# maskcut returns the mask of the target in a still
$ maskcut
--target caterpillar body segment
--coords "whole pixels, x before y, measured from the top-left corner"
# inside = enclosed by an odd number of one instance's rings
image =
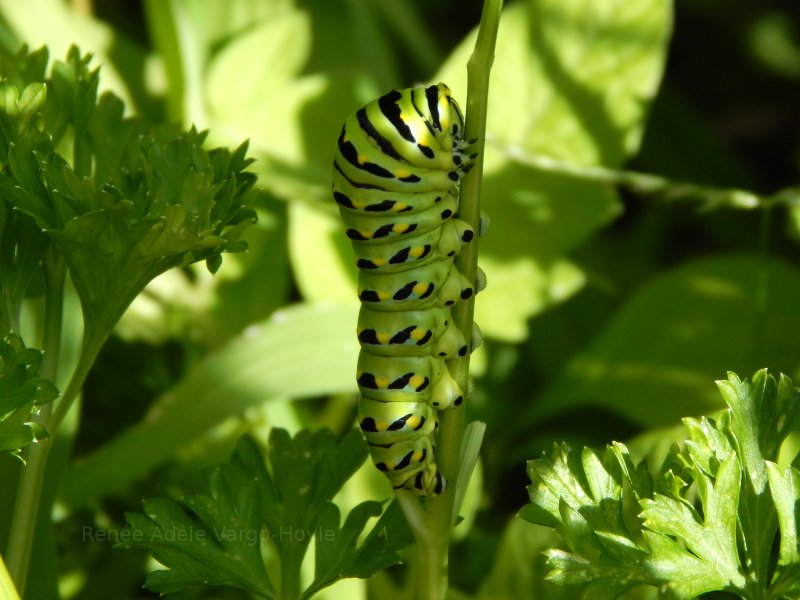
[[[391,91],[348,116],[337,141],[333,167],[333,195],[353,247],[359,272],[358,295],[362,303],[357,330],[361,350],[356,374],[360,392],[358,423],[369,445],[372,460],[396,489],[403,488],[425,497],[444,492],[447,483],[436,466],[433,444],[439,411],[462,403],[465,395],[451,375],[445,361],[470,352],[463,335],[452,322],[451,306],[474,295],[477,283],[466,280],[453,263],[454,258],[477,234],[467,223],[457,218],[459,184],[475,160],[474,141],[463,141],[464,118],[446,85],[442,84]]]
[[[374,446],[369,447],[370,454],[375,466],[386,475],[395,489],[407,488],[421,495],[438,495],[445,489],[445,480],[431,460],[434,454],[433,443],[428,435],[414,440],[397,442],[390,448],[385,448]]]
[[[451,307],[457,302],[470,298],[474,293],[474,286],[462,275],[451,261],[438,261],[428,265],[423,269],[412,269],[395,273],[377,273],[361,270],[358,279],[358,297],[364,303],[368,303],[374,310],[393,312],[407,310],[415,310],[431,307]]]
[[[370,306],[364,305],[360,308],[357,330],[357,336],[364,351],[374,355],[389,357],[398,356],[431,356],[443,359],[466,355],[468,351],[467,345],[461,332],[454,324],[448,309],[440,308],[431,308],[423,310],[388,313],[371,310]]]
[[[442,224],[453,216],[457,207],[457,201],[452,195],[445,195],[439,204],[417,213],[400,213],[384,219],[376,220],[374,215],[364,215],[357,213],[348,216],[348,227],[345,233],[352,241],[382,243],[392,241],[402,236],[417,235],[441,228]]]
[[[358,409],[358,423],[369,445],[389,448],[396,442],[429,437],[438,426],[437,411],[426,402],[411,401],[407,402],[394,401],[385,402],[362,397]]]
[[[449,219],[434,229],[412,236],[407,236],[384,243],[376,243],[378,240],[360,241],[352,240],[356,265],[361,269],[384,273],[389,273],[419,267],[432,262],[455,257],[467,243],[474,239],[474,232],[467,223],[458,219]]]
[[[370,399],[385,402],[426,402],[437,410],[460,405],[463,400],[463,394],[459,386],[451,376],[445,361],[431,356],[413,357],[385,357],[363,352],[359,356],[357,372],[357,381],[361,395]]]
[[[418,183],[415,191],[392,190],[381,187],[357,187],[354,182],[346,178],[335,163],[333,173],[333,197],[343,215],[362,213],[368,215],[374,215],[412,213],[424,211],[440,203],[449,195],[458,200],[458,187],[453,185],[444,190],[433,187],[429,189],[421,189],[422,182]]]

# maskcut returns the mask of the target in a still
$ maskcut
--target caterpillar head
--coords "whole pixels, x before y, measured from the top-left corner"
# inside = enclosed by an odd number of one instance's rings
[[[436,138],[441,148],[449,150],[461,139],[464,128],[464,120],[463,115],[457,103],[452,97],[449,87],[443,83],[439,83],[433,86],[429,86],[425,91],[431,113],[431,123],[434,129]]]

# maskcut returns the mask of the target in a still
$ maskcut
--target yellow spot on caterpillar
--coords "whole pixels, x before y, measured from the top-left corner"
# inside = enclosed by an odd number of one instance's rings
[[[390,424],[388,421],[376,421],[375,426],[377,431],[381,431],[382,432],[387,430]]]
[[[413,287],[413,292],[418,295],[421,295],[428,290],[428,284],[423,282],[424,283],[419,283]]]
[[[414,388],[417,388],[423,384],[425,380],[424,377],[415,374],[415,375],[411,377],[408,384]]]
[[[392,231],[397,234],[403,234],[408,228],[408,224],[407,224],[398,223],[393,225]]]
[[[383,345],[388,344],[391,338],[390,334],[389,334],[385,332],[378,332],[376,337],[377,337],[379,343]]]
[[[380,301],[384,301],[388,300],[391,296],[390,292],[384,291],[378,291],[377,294]]]
[[[415,429],[419,426],[420,422],[420,417],[416,415],[409,417],[406,421],[406,426],[411,429]]]
[[[408,204],[400,202],[397,202],[394,206],[393,208],[394,212],[398,213],[403,211],[406,207],[407,208]]]
[[[364,238],[367,239],[371,239],[373,232],[374,231],[368,230],[359,230],[359,234]]]
[[[411,172],[405,169],[400,169],[396,171],[395,172],[395,177],[401,179],[407,177],[411,175]]]
[[[410,250],[409,255],[414,258],[417,258],[421,256],[424,252],[424,247],[412,247]]]
[[[424,454],[422,450],[418,450],[413,453],[412,457],[412,461],[418,463],[422,461],[424,457]]]
[[[364,154],[358,154],[357,159],[358,163],[361,165],[365,164],[368,160],[368,157]]]
[[[391,381],[387,378],[379,378],[375,378],[376,385],[378,389],[387,389],[390,382]]]
[[[417,327],[411,332],[410,336],[413,340],[418,341],[424,338],[428,331],[428,330],[424,328]]]

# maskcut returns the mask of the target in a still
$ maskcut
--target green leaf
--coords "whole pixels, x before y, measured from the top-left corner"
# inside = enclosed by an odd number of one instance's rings
[[[636,497],[649,489],[642,485],[642,466],[635,468],[623,445],[609,446],[603,455],[586,448],[579,454],[566,445],[555,446],[553,453],[529,462],[528,469],[532,484],[528,489],[531,502],[520,513],[521,517],[532,522],[553,527],[564,537],[571,552],[548,551],[549,580],[565,585],[588,584],[607,593],[616,595],[626,590],[649,581],[645,563],[646,551],[636,540],[641,538],[638,503],[623,503],[623,490]]]
[[[782,471],[775,463],[767,462],[767,468],[770,490],[777,511],[780,530],[780,543],[778,563],[774,580],[772,586],[777,597],[781,594],[786,595],[800,593],[800,554],[798,543],[798,525],[800,521],[800,471],[790,466]]]
[[[134,82],[126,83],[121,72],[122,66],[141,65],[146,57],[146,49],[128,41],[125,36],[118,35],[107,21],[89,16],[71,5],[55,0],[31,0],[27,2],[0,6],[7,35],[15,37],[14,48],[21,42],[32,48],[48,47],[51,56],[65,56],[78,39],[82,46],[98,58],[98,62],[103,64],[104,73],[101,88],[112,92],[123,99],[128,106],[133,106],[132,96],[137,96],[137,90],[128,88],[134,86]],[[25,76],[35,73],[35,69],[29,68]],[[34,65],[39,66],[38,60]]]
[[[34,284],[42,275],[41,263],[49,244],[49,239],[29,216],[14,210],[4,201],[0,206],[0,294],[5,300],[0,306],[0,331],[21,331],[20,319],[23,301],[29,296],[36,296],[32,289]]]
[[[683,420],[688,436],[683,451],[675,445],[668,451],[655,481],[642,462],[634,469],[623,444],[608,445],[605,455],[586,449],[579,455],[566,445],[558,446],[551,455],[529,462],[531,504],[520,513],[523,518],[558,530],[569,550],[548,550],[549,579],[561,584],[581,586],[584,598],[611,598],[639,583],[658,587],[663,597],[689,599],[714,591],[732,592],[742,597],[790,598],[800,590],[800,569],[798,565],[798,507],[800,503],[800,472],[790,466],[784,471],[763,456],[768,452],[778,456],[784,439],[799,428],[796,416],[798,391],[785,375],[775,378],[762,369],[750,380],[742,380],[733,373],[718,386],[730,408],[713,418]],[[768,479],[769,491],[758,486],[761,472]],[[781,536],[777,564],[772,553]]]
[[[18,455],[21,448],[37,440],[47,437],[47,432],[31,421],[31,413],[37,407],[55,400],[59,393],[54,383],[38,375],[42,356],[40,351],[25,347],[20,337],[9,333],[0,342],[0,453],[8,453]]]
[[[744,587],[744,578],[740,571],[736,540],[737,513],[741,480],[741,469],[735,455],[731,455],[721,464],[715,481],[700,473],[694,482],[698,485],[703,511],[702,518],[686,504],[669,497],[656,494],[653,499],[644,499],[642,515],[645,520],[644,526],[651,531],[682,540],[693,554],[706,563],[706,580],[703,585],[706,591],[725,588],[728,584],[740,588]],[[712,571],[716,577],[708,576]]]
[[[350,511],[343,526],[339,527],[339,510],[334,504],[328,504],[321,511],[317,522],[315,578],[301,596],[309,599],[320,590],[343,578],[367,578],[379,570],[400,563],[400,558],[397,551],[413,543],[413,537],[396,502],[392,503],[383,513],[381,503],[368,501],[360,504]],[[379,520],[362,543],[358,541],[369,519],[380,516]]]
[[[340,526],[340,510],[331,500],[367,457],[366,445],[359,431],[354,429],[339,442],[327,429],[312,433],[306,430],[291,438],[285,430],[272,429],[267,469],[257,447],[249,437],[242,438],[230,462],[218,468],[209,476],[209,493],[188,497],[179,503],[163,499],[144,502],[145,515],[133,514],[126,515],[130,527],[120,535],[123,548],[146,548],[168,569],[149,574],[145,587],[157,592],[166,593],[197,585],[233,585],[267,598],[309,598],[321,589],[344,577],[368,577],[379,569],[400,562],[396,551],[413,541],[397,505],[390,506],[360,544],[359,540],[370,518],[381,516],[381,502],[365,502],[355,507]],[[276,592],[266,572],[261,551],[263,542],[269,542],[277,551],[281,564],[280,594]],[[316,545],[315,580],[302,593],[299,585],[302,564],[312,539]]]
[[[244,438],[240,443],[231,462],[218,468],[209,476],[209,493],[189,497],[178,503],[165,499],[146,500],[143,504],[145,514],[126,513],[129,526],[121,535],[118,547],[148,549],[159,562],[169,569],[150,573],[145,584],[148,589],[162,594],[175,592],[188,587],[204,585],[229,585],[242,588],[265,598],[278,598],[265,569],[261,555],[262,509],[259,485],[267,473],[262,469],[246,470],[255,464],[250,455],[259,455],[252,441]]]
[[[219,254],[229,249],[242,252],[241,233],[256,217],[250,206],[257,197],[254,174],[246,171],[252,161],[246,158],[247,143],[234,150],[204,148],[206,134],[194,130],[182,132],[169,125],[151,128],[138,118],[124,118],[121,101],[107,94],[98,104],[99,72],[88,68],[92,58],[71,47],[65,61],[53,63],[47,83],[48,94],[43,104],[34,82],[29,82],[23,93],[26,109],[22,111],[12,89],[5,90],[4,119],[15,125],[2,127],[8,151],[8,167],[0,178],[0,188],[12,206],[32,216],[51,239],[63,257],[81,302],[85,327],[84,354],[95,354],[122,314],[147,283],[166,270],[205,260],[214,271],[219,267]],[[47,127],[38,140],[39,127],[30,124],[36,107]]]
[[[800,352],[800,337],[786,333],[800,330],[800,270],[794,265],[776,260],[764,262],[754,255],[722,255],[691,261],[657,276],[636,291],[613,319],[587,347],[573,358],[547,390],[539,394],[526,415],[520,417],[517,422],[526,423],[581,406],[592,405],[616,411],[632,422],[651,427],[674,423],[683,417],[722,408],[721,396],[710,382],[729,370],[752,372],[766,364],[778,371],[790,373],[797,371]],[[753,308],[757,295],[762,293],[769,297],[769,315],[763,325]],[[769,283],[761,292],[752,284],[756,277]]]

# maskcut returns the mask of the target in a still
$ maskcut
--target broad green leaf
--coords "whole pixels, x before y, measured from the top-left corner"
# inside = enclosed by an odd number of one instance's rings
[[[486,162],[482,208],[490,215],[490,229],[481,241],[481,267],[486,271],[489,287],[476,301],[476,318],[486,335],[517,342],[527,337],[527,319],[571,295],[583,285],[585,277],[562,257],[619,214],[620,208],[615,192],[563,175],[540,172],[515,160],[515,154],[543,155],[583,165],[619,166],[638,149],[649,104],[656,93],[663,70],[671,24],[671,3],[667,0],[612,0],[600,3],[584,0],[546,0],[516,3],[505,10],[501,22],[491,79],[487,133]],[[466,86],[465,64],[474,44],[474,32],[461,44],[434,78],[449,84],[463,105]]]
[[[214,52],[253,27],[254,23],[278,17],[291,8],[292,0],[275,0],[255,3],[247,0],[233,0],[223,3],[211,3],[200,0],[155,0],[143,2],[150,35],[157,50],[167,83],[167,101],[171,118],[189,125],[196,124],[205,127],[209,125],[205,105],[205,79],[209,61]],[[236,73],[245,74],[246,70],[236,68]],[[244,76],[239,79],[249,79]]]
[[[657,91],[663,72],[672,19],[672,3],[668,0],[609,0],[599,3],[588,0],[539,0],[518,3],[506,9],[501,20],[491,77],[488,128],[497,147],[521,146],[525,151],[587,165],[617,166],[638,149],[648,105]],[[466,63],[474,45],[474,31],[450,57],[436,77],[451,87],[457,99],[464,99],[466,90]],[[490,161],[490,172],[505,160],[495,154]]]
[[[64,497],[69,503],[86,503],[89,499],[120,490],[172,455],[184,445],[204,435],[208,430],[228,417],[238,415],[248,407],[289,398],[299,398],[356,391],[355,377],[358,343],[354,334],[357,315],[356,306],[318,305],[298,305],[278,312],[265,321],[253,325],[202,361],[183,378],[179,384],[154,404],[147,416],[135,426],[75,465],[65,480]]]
[[[356,268],[349,240],[344,234],[344,228],[338,214],[333,211],[326,211],[304,203],[295,202],[289,206],[289,250],[295,278],[303,297],[311,301],[330,301],[354,305],[358,303],[356,287]]]
[[[300,112],[306,104],[324,91],[326,79],[319,75],[298,77],[308,59],[311,43],[310,20],[304,12],[292,8],[258,23],[244,34],[232,39],[210,62],[204,85],[211,127],[232,131],[234,138],[253,138],[254,148],[275,158],[301,165],[305,155],[303,132],[301,128]],[[242,76],[241,65],[249,65],[247,76]]]
[[[800,338],[786,333],[800,330],[800,269],[776,259],[765,263],[753,256],[731,255],[698,259],[661,274],[638,290],[599,336],[570,362],[548,390],[538,395],[530,410],[530,418],[538,418],[587,405],[596,405],[617,411],[632,421],[647,426],[670,424],[685,415],[696,414],[721,406],[720,397],[710,382],[729,370],[752,371],[766,364],[782,372],[794,373],[800,365]],[[767,296],[768,311],[762,315],[755,310],[757,295],[761,294],[754,284],[757,280],[768,282],[763,292]],[[530,422],[526,417],[520,423]]]

